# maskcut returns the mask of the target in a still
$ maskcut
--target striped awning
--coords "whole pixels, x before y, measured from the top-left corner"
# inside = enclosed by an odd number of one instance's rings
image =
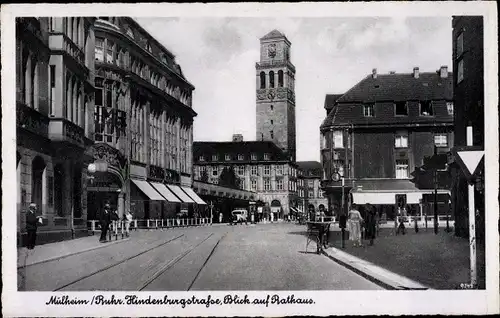
[[[165,199],[169,202],[176,203],[180,203],[181,201],[163,184],[162,183],[150,182],[150,183]]]
[[[165,201],[165,198],[156,191],[147,181],[135,179],[131,179],[131,180],[148,198],[153,201]]]
[[[195,203],[179,186],[173,185],[167,185],[168,189],[170,189],[182,202],[187,203]]]
[[[194,192],[192,188],[185,187],[181,187],[184,192],[192,199],[198,204],[202,205],[206,205],[207,203],[203,200]]]

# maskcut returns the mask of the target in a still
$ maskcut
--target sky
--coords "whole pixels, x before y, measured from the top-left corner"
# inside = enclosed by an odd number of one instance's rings
[[[193,108],[198,114],[194,121],[194,141],[229,141],[234,133],[243,134],[245,140],[256,140],[256,78],[255,63],[259,61],[260,43],[259,39],[275,28],[284,33],[291,42],[291,60],[296,68],[295,86],[296,100],[297,161],[311,160],[320,161],[319,128],[326,115],[324,108],[325,95],[345,92],[377,68],[378,73],[410,73],[417,65],[421,72],[433,72],[445,65],[452,70],[452,34],[451,17],[379,18],[360,17],[298,18],[191,18],[141,18],[136,19],[146,30],[175,55],[185,76],[195,87],[193,94]]]

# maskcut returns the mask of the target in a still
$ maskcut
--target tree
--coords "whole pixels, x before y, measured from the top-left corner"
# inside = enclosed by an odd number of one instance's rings
[[[237,177],[233,167],[232,166],[230,167],[225,167],[222,171],[219,178],[219,185],[221,186],[238,189],[240,188],[240,179]]]
[[[204,170],[201,175],[200,180],[202,182],[208,183],[209,179],[209,178],[208,174],[206,170]]]

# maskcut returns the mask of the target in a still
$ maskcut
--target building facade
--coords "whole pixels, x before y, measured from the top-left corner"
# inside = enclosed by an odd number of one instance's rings
[[[269,33],[260,39],[260,61],[256,63],[256,125],[257,129],[256,134],[256,140],[271,141],[277,144],[288,157],[290,161],[296,161],[296,133],[295,110],[295,68],[291,61],[290,51],[291,43],[281,32],[274,30]]]
[[[466,126],[472,126],[473,145],[480,149],[484,150],[484,79],[483,16],[456,16],[452,18],[453,33],[453,69],[455,70],[453,78],[453,88],[455,110],[454,114],[455,130],[454,147],[463,147],[467,145]],[[467,205],[468,199],[467,180],[452,155],[450,162],[453,182],[452,193],[452,208],[455,219],[455,235],[464,237],[468,236],[468,216]],[[484,221],[484,164],[480,163],[475,189],[475,203],[480,216]],[[478,222],[477,228],[484,232],[484,225]]]
[[[53,18],[40,18],[31,17],[16,19],[16,113],[17,135],[17,185],[18,231],[20,237],[24,236],[25,220],[25,212],[29,203],[37,203],[38,211],[43,217],[44,224],[39,231],[39,242],[53,241],[86,234],[87,204],[86,182],[87,166],[93,159],[85,155],[85,149],[93,144],[94,82],[94,19],[81,17]]]
[[[270,141],[241,141],[231,142],[194,142],[194,180],[201,180],[205,173],[208,178],[207,183],[218,184],[220,176],[224,168],[232,167],[240,181],[240,189],[257,193],[257,197],[269,206],[276,219],[281,219],[289,214],[290,208],[298,206],[297,185],[297,166],[288,160],[288,156],[274,143]]]
[[[169,190],[179,191],[179,186],[188,188],[192,187],[192,158],[193,118],[197,115],[192,108],[192,94],[194,87],[185,77],[173,54],[130,17],[99,17],[95,22],[95,105],[93,138],[96,144],[86,151],[94,160],[94,172],[88,183],[89,219],[97,219],[105,202],[109,202],[116,207],[120,215],[129,208],[137,219],[161,219],[174,216],[184,210],[192,207],[181,191],[179,196],[176,191],[172,201],[165,198],[172,197],[172,193],[162,193]]]
[[[299,194],[299,198],[302,199],[302,204],[299,203],[299,207],[303,212],[312,210],[316,211],[324,211],[325,213],[329,213],[328,208],[328,201],[324,194],[324,192],[321,188],[321,184],[323,173],[323,168],[320,162],[314,161],[301,161],[297,163],[299,171],[299,178],[300,190],[303,190]]]
[[[407,202],[415,213],[422,212],[420,205],[425,194],[431,194],[432,190],[418,190],[410,180],[410,174],[417,167],[422,166],[424,157],[433,155],[435,145],[439,153],[446,153],[453,144],[453,75],[445,67],[441,67],[437,72],[421,73],[417,67],[410,74],[377,74],[376,69],[347,92],[340,95],[327,95],[325,108],[328,114],[321,126],[321,151],[323,170],[323,189],[327,192],[329,209],[337,215],[347,210],[350,201],[362,205],[369,203],[378,206],[382,216],[393,220],[396,212],[394,207],[396,194],[406,194]],[[439,193],[449,193],[444,188]],[[448,210],[444,205],[439,209]]]

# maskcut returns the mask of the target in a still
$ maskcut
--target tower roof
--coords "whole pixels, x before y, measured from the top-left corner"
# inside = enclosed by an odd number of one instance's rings
[[[278,30],[274,29],[263,37],[262,36],[261,40],[269,39],[280,38],[286,38],[286,36]]]

